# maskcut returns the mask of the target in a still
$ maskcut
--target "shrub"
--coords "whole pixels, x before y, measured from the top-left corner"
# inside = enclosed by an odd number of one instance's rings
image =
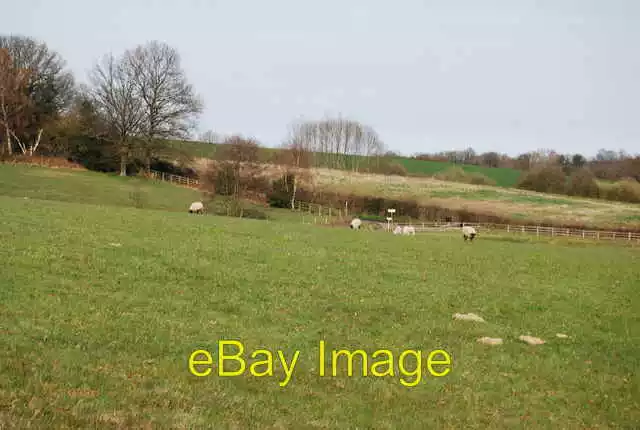
[[[439,172],[434,175],[434,178],[445,181],[454,182],[466,183],[480,185],[490,185],[495,186],[496,182],[490,178],[478,172],[467,172],[462,168],[457,165],[446,170]]]
[[[280,179],[273,181],[271,189],[267,194],[267,199],[270,206],[281,208],[289,208],[291,204],[291,199],[293,191],[293,187],[295,178],[293,174],[284,174]]]
[[[543,166],[530,171],[517,183],[517,188],[545,193],[565,194],[566,190],[566,177],[561,167],[557,165],[550,165],[548,166]]]
[[[193,169],[189,167],[177,165],[171,162],[154,157],[151,162],[150,169],[164,173],[187,177],[194,179],[198,178],[197,172]]]
[[[268,219],[268,217],[266,213],[258,209],[254,208],[245,208],[242,213],[242,217],[245,218],[264,220]]]
[[[475,172],[470,174],[469,173],[470,179],[469,183],[477,185],[487,185],[494,186],[498,183],[494,180],[485,175],[480,173]]]
[[[458,166],[454,166],[446,170],[438,172],[434,175],[434,178],[445,181],[460,182],[465,182],[467,177],[466,173],[462,168]]]
[[[369,172],[378,174],[398,176],[407,176],[408,173],[406,168],[401,164],[395,161],[383,158],[378,165],[373,166],[369,169]]]
[[[574,171],[570,176],[567,191],[567,195],[589,197],[597,198],[599,195],[599,189],[594,174],[589,169],[581,168]]]
[[[144,208],[146,203],[146,196],[142,190],[141,191],[140,187],[135,187],[134,191],[130,192],[130,199],[131,199],[134,206],[135,207],[139,209]]]
[[[640,203],[640,184],[636,180],[627,178],[610,185],[600,185],[600,191],[605,199],[615,201],[635,203]]]

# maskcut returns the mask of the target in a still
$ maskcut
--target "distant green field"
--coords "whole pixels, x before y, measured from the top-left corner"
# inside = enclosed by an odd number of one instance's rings
[[[491,168],[479,166],[467,165],[460,166],[467,172],[480,173],[494,180],[499,187],[513,187],[519,179],[522,172],[514,169],[502,168]],[[418,175],[426,175],[430,176],[455,166],[453,163],[419,160],[402,157],[394,157],[394,161],[398,162],[404,166],[409,174]],[[168,141],[168,144],[173,148],[184,152],[194,157],[213,158],[219,146],[218,144],[201,143],[197,142]],[[347,170],[352,170],[356,166],[361,166],[365,165],[367,161],[366,157],[358,156],[350,156],[345,159],[343,168]],[[265,161],[271,160],[278,149],[268,148],[262,148],[261,153],[261,159]],[[322,167],[325,165],[321,160],[318,167]]]
[[[410,174],[415,174],[432,175],[456,166],[460,167],[467,172],[472,173],[480,173],[494,180],[499,187],[511,187],[515,186],[519,179],[522,172],[514,169],[502,168],[493,168],[470,165],[456,165],[452,163],[412,159],[400,157],[395,160],[402,164]]]

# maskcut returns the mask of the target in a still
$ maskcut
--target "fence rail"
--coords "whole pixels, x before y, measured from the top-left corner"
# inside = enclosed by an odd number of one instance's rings
[[[625,240],[629,241],[634,240],[640,241],[640,233],[617,231],[586,230],[565,228],[527,225],[494,224],[486,223],[464,223],[464,225],[475,227],[480,231],[497,231],[515,234],[524,234],[540,236],[563,237],[567,237],[584,239],[607,240]],[[413,225],[417,233],[422,232],[444,231],[459,230],[460,223],[444,223],[433,222],[429,223],[403,224],[393,224],[402,226],[407,225]]]
[[[199,180],[191,178],[178,175],[170,174],[153,170],[149,170],[149,177],[153,179],[158,180],[165,181],[192,188],[198,188],[200,183]]]
[[[487,223],[463,223],[476,228],[481,232],[486,231],[497,231],[516,234],[524,234],[540,236],[567,237],[584,239],[640,241],[640,233],[617,231],[609,231],[587,230],[529,225],[492,224]],[[336,208],[325,205],[296,201],[294,205],[294,210],[311,216],[314,223],[328,224],[333,221],[341,221],[349,217],[348,208]],[[393,227],[398,226],[412,225],[417,233],[442,232],[460,229],[459,223],[441,222],[431,222],[407,224],[393,223]],[[196,179],[151,170],[149,175],[152,179],[165,181],[192,188],[199,186],[200,182]],[[381,228],[385,229],[390,226],[384,222],[372,222],[380,225]]]

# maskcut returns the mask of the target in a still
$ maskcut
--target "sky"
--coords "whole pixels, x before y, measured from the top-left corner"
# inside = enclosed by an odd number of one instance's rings
[[[164,41],[179,51],[186,75],[206,104],[198,130],[254,137],[267,147],[282,144],[292,121],[340,115],[374,127],[389,149],[404,154],[445,151],[472,147],[478,152],[495,151],[512,155],[547,147],[562,153],[593,155],[601,148],[640,153],[640,0],[400,0],[396,2],[379,0],[225,0],[114,0],[97,2],[84,0],[0,0],[0,12],[5,16],[0,33],[27,35],[44,41],[63,56],[79,82],[87,81],[88,69],[106,53],[118,54],[152,40]]]

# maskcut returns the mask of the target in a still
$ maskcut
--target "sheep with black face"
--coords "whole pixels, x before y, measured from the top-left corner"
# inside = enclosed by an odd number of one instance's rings
[[[476,229],[471,226],[466,226],[463,224],[461,224],[463,235],[463,237],[466,242],[468,239],[471,243],[477,234]]]
[[[202,202],[198,201],[192,203],[189,208],[189,213],[191,213],[202,214],[204,211],[204,206]]]

